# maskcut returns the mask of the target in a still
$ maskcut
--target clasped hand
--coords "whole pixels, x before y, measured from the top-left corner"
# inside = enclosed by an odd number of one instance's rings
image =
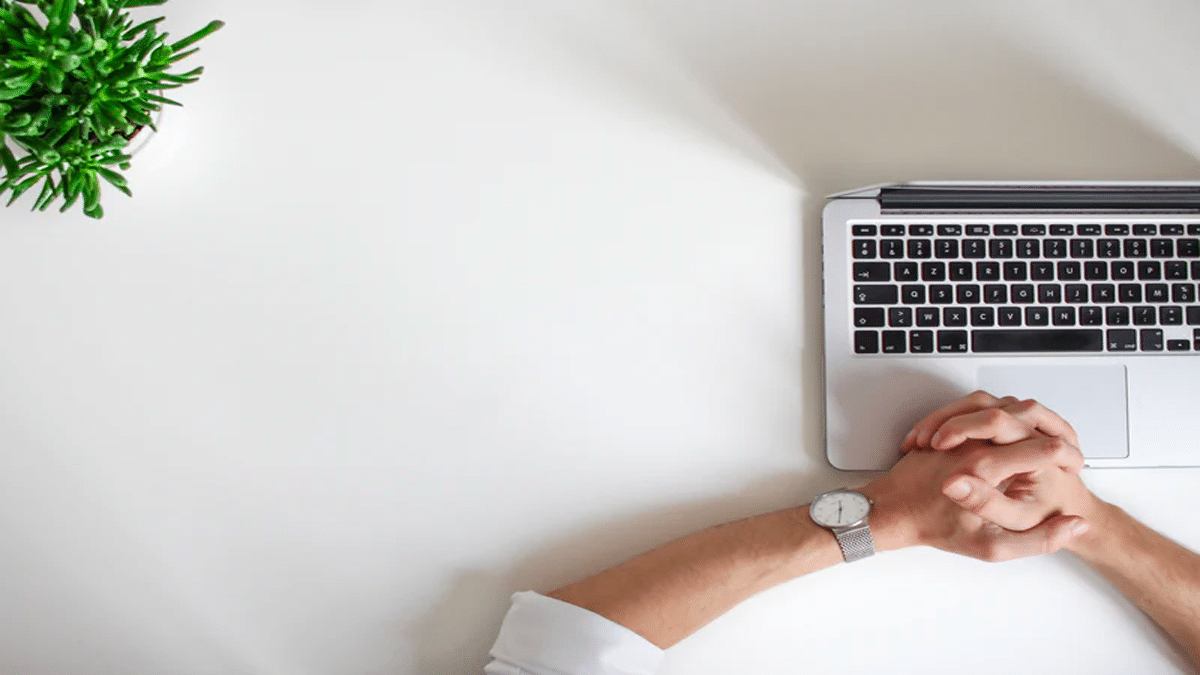
[[[1000,561],[1054,552],[1078,542],[1088,530],[1088,519],[1100,503],[1083,484],[1078,475],[1084,463],[1076,432],[1066,421],[1036,401],[999,398],[979,390],[944,407],[918,422],[901,444],[902,458],[888,473],[861,489],[875,502],[872,526],[880,550],[925,545],[988,561]]]

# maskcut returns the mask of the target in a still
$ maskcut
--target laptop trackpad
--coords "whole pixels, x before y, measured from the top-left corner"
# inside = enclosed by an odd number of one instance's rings
[[[1076,430],[1085,458],[1128,458],[1127,401],[1126,368],[1122,365],[1081,365],[1077,366],[1012,366],[980,368],[978,378],[979,387],[999,397],[1010,395],[1022,399],[1035,399],[1067,420]]]

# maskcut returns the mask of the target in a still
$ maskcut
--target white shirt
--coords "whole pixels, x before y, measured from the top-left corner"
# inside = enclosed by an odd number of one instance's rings
[[[658,670],[664,655],[663,651],[636,633],[586,609],[532,592],[522,592],[512,595],[512,605],[501,627],[498,639],[491,651],[492,660],[484,669],[485,675],[652,675]]]

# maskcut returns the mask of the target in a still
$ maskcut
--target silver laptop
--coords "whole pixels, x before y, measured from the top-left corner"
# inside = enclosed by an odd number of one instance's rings
[[[1200,297],[1200,183],[976,183],[910,183],[876,186],[833,195],[823,212],[823,236],[827,455],[833,467],[851,470],[884,470],[896,462],[899,441],[915,422],[936,408],[975,389],[1040,400],[1075,426],[1089,467],[1174,467],[1200,465]]]

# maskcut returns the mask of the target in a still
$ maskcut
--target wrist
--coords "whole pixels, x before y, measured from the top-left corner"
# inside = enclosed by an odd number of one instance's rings
[[[884,477],[856,489],[872,501],[871,513],[868,517],[868,523],[878,551],[898,550],[919,544],[919,530],[913,514],[900,493],[892,488],[884,479]]]
[[[1122,509],[1089,494],[1090,499],[1076,510],[1077,512],[1069,515],[1080,515],[1088,524],[1088,530],[1080,536],[1073,538],[1064,548],[1087,562],[1096,559],[1106,550],[1111,549],[1118,534],[1120,519],[1128,517]]]

